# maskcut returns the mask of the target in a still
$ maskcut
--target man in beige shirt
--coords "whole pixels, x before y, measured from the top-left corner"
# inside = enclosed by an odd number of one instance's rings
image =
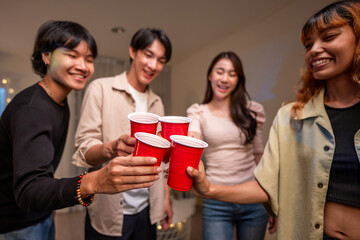
[[[94,168],[100,168],[109,162],[115,156],[132,154],[135,139],[130,137],[130,123],[126,115],[133,112],[150,112],[161,116],[164,115],[164,108],[161,99],[149,88],[150,84],[162,70],[164,66],[171,58],[171,42],[162,30],[145,28],[139,30],[132,38],[129,50],[131,65],[129,71],[113,77],[101,78],[93,81],[89,86],[84,97],[79,124],[75,138],[76,151],[73,157],[73,163],[78,166]],[[156,223],[160,222],[165,230],[169,227],[173,213],[171,207],[169,189],[164,181],[158,181],[149,188],[136,189],[113,195],[97,195],[93,203],[88,209],[85,226],[85,239],[107,239],[113,237],[112,239],[156,239]]]

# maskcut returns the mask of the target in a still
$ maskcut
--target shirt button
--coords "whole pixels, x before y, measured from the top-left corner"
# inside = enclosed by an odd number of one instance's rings
[[[318,185],[318,188],[322,188],[323,186],[323,184],[322,183],[318,183],[317,187]]]
[[[324,146],[324,151],[329,151],[330,149],[330,147],[328,146]]]
[[[315,228],[318,229],[320,228],[320,224],[315,224]]]

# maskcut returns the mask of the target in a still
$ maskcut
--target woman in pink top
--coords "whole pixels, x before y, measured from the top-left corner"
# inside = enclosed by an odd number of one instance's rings
[[[203,138],[209,145],[204,154],[208,179],[214,184],[235,185],[254,179],[253,172],[263,153],[262,132],[262,125],[265,121],[265,113],[261,104],[249,100],[250,98],[245,88],[245,78],[241,61],[234,52],[222,52],[214,58],[208,70],[207,79],[207,87],[203,104],[193,104],[187,111],[188,116],[193,120],[189,129],[189,135],[198,138]],[[203,207],[203,239],[207,240],[214,239],[233,239],[234,225],[236,229],[237,239],[259,240],[264,238],[268,217],[267,213],[261,204],[234,204],[204,198]]]

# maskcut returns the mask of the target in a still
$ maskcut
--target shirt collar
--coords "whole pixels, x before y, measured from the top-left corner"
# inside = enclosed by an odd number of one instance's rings
[[[300,120],[301,120],[314,117],[318,117],[318,116],[322,117],[327,116],[326,111],[324,105],[324,93],[325,91],[323,87],[317,95],[307,102],[302,109],[300,117],[295,117],[295,119]]]
[[[126,75],[126,71],[124,71],[124,72],[120,74],[115,76],[115,80],[113,83],[112,87],[117,90],[126,92],[127,94],[131,96],[131,92],[129,88],[128,81]],[[147,90],[148,91],[148,95],[149,103],[147,104],[151,104],[156,101],[160,100],[160,97],[155,94],[151,89],[149,86]]]

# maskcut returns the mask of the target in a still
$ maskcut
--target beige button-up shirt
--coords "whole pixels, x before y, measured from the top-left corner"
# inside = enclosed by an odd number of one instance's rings
[[[300,240],[304,239],[311,240],[323,240],[323,234],[324,208],[325,205],[331,166],[335,149],[335,140],[331,125],[325,109],[323,100],[324,94],[324,89],[313,100],[308,102],[303,108],[301,117],[296,119],[291,119],[290,112],[293,104],[289,104],[282,107],[278,112],[271,129],[268,142],[266,146],[262,160],[254,172],[257,180],[270,197],[270,201],[266,205],[274,214],[278,216],[278,228],[277,235],[279,240]],[[354,137],[354,141],[358,157],[360,158],[360,130]]]
[[[129,113],[135,112],[135,102],[131,95],[128,84],[125,72],[121,74],[113,77],[102,78],[92,81],[87,88],[82,104],[81,115],[75,137],[75,144],[76,150],[73,156],[73,164],[82,167],[93,167],[87,163],[85,156],[86,152],[93,146],[97,144],[101,144],[115,139],[125,134],[130,135],[130,123],[127,117]],[[114,195],[100,194],[96,195],[93,202],[88,208],[92,227],[100,233],[110,236],[121,236],[122,232],[123,214],[123,194],[119,193]],[[162,177],[149,189],[150,220],[152,224],[156,223],[165,217],[164,208],[164,183]],[[149,89],[148,100],[148,112],[154,113],[160,116],[164,116],[164,108],[161,99]]]

